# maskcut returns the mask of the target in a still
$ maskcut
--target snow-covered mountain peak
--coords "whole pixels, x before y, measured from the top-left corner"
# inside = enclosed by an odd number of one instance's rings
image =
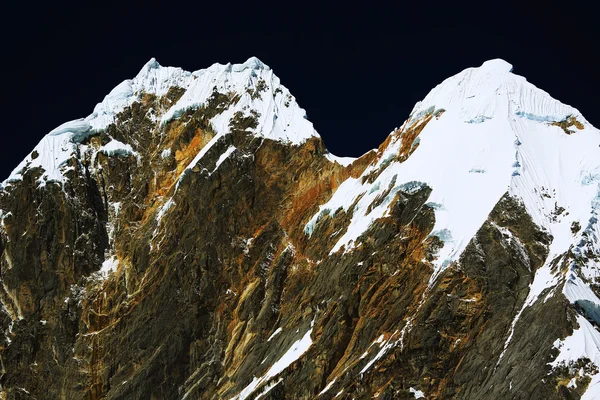
[[[144,66],[140,72],[141,74],[141,71],[153,69],[157,69],[162,67],[154,57],[152,57]]]
[[[269,71],[271,67],[269,67],[256,57],[252,56],[245,62],[241,64],[236,64],[232,65],[232,69],[236,72],[240,72],[246,69],[263,69]]]
[[[500,73],[512,72],[513,68],[512,64],[509,63],[504,60],[500,59],[493,59],[484,62],[480,68],[481,70],[492,71]]]
[[[178,67],[167,67],[163,66],[153,57],[145,64],[134,78],[123,82],[110,92],[107,98],[111,99],[125,92],[129,96],[144,93],[155,94],[161,96],[167,93],[171,87],[180,87],[186,89],[191,85],[194,80],[206,75],[210,75],[213,82],[218,83],[220,77],[230,81],[232,79],[227,74],[238,75],[238,80],[246,80],[247,85],[251,87],[252,83],[251,78],[255,78],[259,75],[267,74],[272,69],[255,57],[251,57],[243,63],[235,64],[228,63],[226,64],[215,63],[206,69],[197,70],[193,72],[186,71]]]
[[[62,170],[68,160],[76,154],[79,143],[90,136],[104,131],[115,122],[119,114],[135,103],[141,101],[144,95],[165,96],[172,88],[183,93],[167,109],[153,110],[150,118],[161,127],[189,110],[198,108],[206,104],[215,92],[237,99],[211,119],[212,128],[219,137],[229,133],[231,120],[236,115],[250,116],[256,119],[256,127],[248,131],[258,136],[294,145],[300,145],[310,138],[319,137],[312,124],[306,117],[306,112],[297,103],[293,95],[283,86],[270,68],[256,57],[252,57],[240,64],[214,64],[208,68],[190,72],[181,68],[161,66],[154,57],[149,60],[134,78],[121,82],[97,105],[89,116],[64,123],[45,136],[31,154],[19,164],[3,184],[5,186],[11,181],[20,180],[25,169],[40,167],[45,171],[39,181],[42,185],[47,181],[64,181]]]
[[[425,185],[432,189],[428,202],[435,210],[436,221],[432,234],[445,242],[436,260],[434,277],[459,257],[500,199],[507,193],[523,204],[535,223],[547,231],[554,239],[551,251],[552,258],[563,253],[577,240],[571,227],[594,225],[600,196],[600,132],[588,123],[577,110],[556,100],[521,77],[511,72],[512,66],[503,60],[491,60],[476,68],[469,68],[445,80],[431,91],[416,107],[401,128],[393,132],[372,163],[358,179],[350,178],[341,185],[334,195],[306,225],[306,232],[310,235],[321,216],[343,208],[352,215],[351,225],[330,251],[352,251],[372,222],[388,214],[390,205],[398,192]]]
[[[480,67],[468,68],[444,81],[433,89],[422,101],[416,104],[411,115],[413,120],[417,119],[431,109],[442,109],[455,115],[463,121],[469,123],[481,123],[497,117],[507,118],[522,117],[542,122],[555,122],[564,120],[570,116],[576,116],[583,123],[587,124],[581,115],[579,111],[552,98],[549,94],[530,83],[523,77],[512,73],[512,64],[500,59],[494,59],[484,62]]]

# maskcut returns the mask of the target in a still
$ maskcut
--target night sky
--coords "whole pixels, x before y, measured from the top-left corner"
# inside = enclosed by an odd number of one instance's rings
[[[282,2],[271,4],[257,1],[235,2],[219,1],[215,4],[170,2],[129,4],[80,2],[76,4],[49,2],[44,5],[24,1],[3,6],[2,24],[3,50],[2,153],[0,169],[1,182],[46,133],[66,121],[87,116],[111,89],[125,79],[132,78],[152,56],[165,66],[178,66],[190,71],[205,68],[216,62],[241,63],[251,56],[256,56],[271,67],[298,100],[331,152],[340,156],[357,156],[379,145],[392,129],[402,124],[415,104],[444,79],[490,58],[502,58],[513,64],[514,71],[558,99],[579,109],[592,124],[600,128],[598,62],[600,24],[594,9],[570,2],[561,8],[546,3],[538,8],[523,1],[513,4],[506,2],[483,2],[479,5],[460,6],[458,2],[410,2],[424,5],[382,6],[375,2],[365,2],[370,8],[353,8],[346,5],[314,6],[304,2]]]

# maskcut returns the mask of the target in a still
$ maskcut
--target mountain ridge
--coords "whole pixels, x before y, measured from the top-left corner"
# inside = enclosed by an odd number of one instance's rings
[[[165,95],[170,87],[180,87],[187,91],[189,84],[185,78],[201,76],[207,71],[218,70],[225,72],[242,72],[246,70],[257,70],[272,71],[270,67],[255,57],[250,57],[246,62],[238,64],[226,64],[214,63],[211,67],[191,72],[175,67],[162,67],[155,58],[151,58],[134,78],[124,81],[115,87],[105,98],[102,102],[97,104],[90,116],[66,122],[49,132],[48,135],[55,136],[71,131],[75,134],[86,135],[106,129],[115,115],[135,99],[134,95],[144,92]],[[416,103],[410,115],[409,119],[414,115],[424,111],[424,105],[431,101],[447,82],[461,78],[465,75],[469,75],[473,71],[486,71],[487,75],[492,74],[507,73],[511,76],[518,77],[511,73],[513,69],[511,64],[501,59],[491,59],[483,63],[481,67],[467,69],[446,80],[430,91],[424,99]],[[578,110],[553,99],[549,94],[528,83],[525,78],[519,77],[525,83],[551,100],[551,104],[557,104],[561,112],[542,116],[524,111],[517,111],[527,118],[548,122],[559,122],[570,116],[576,117],[586,126],[591,126],[585,119]],[[206,94],[192,93],[192,99],[187,100],[188,104],[174,105],[173,112],[165,114],[163,123],[177,113],[188,107],[192,108],[197,107],[207,98]],[[8,181],[16,178],[17,169],[22,167],[22,163],[3,181],[4,186]],[[469,121],[475,123],[480,119],[484,120],[490,118],[480,113]],[[335,157],[349,162],[356,157]],[[300,109],[303,118],[307,118],[304,110]],[[296,139],[285,138],[294,143]],[[315,130],[310,136],[318,134]],[[475,98],[474,94],[468,98]],[[280,80],[275,76],[276,82]]]
[[[422,394],[428,398],[592,398],[600,389],[600,336],[597,313],[600,270],[600,231],[597,218],[600,201],[600,134],[574,109],[559,102],[516,75],[505,61],[493,60],[455,75],[434,88],[380,147],[355,160],[331,155],[295,100],[268,67],[254,57],[242,64],[218,64],[193,73],[149,61],[135,78],[119,84],[87,118],[69,122],[50,132],[4,183],[0,195],[0,258],[3,337],[1,395],[7,398],[47,395],[69,398],[308,398],[357,397],[410,398]]]

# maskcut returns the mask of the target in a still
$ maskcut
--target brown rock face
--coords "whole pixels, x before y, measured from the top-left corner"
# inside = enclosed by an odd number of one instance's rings
[[[66,181],[40,184],[41,168],[25,169],[23,178],[0,191],[1,228],[0,399],[368,399],[411,399],[420,390],[429,399],[578,399],[589,382],[583,378],[567,388],[574,371],[555,372],[547,364],[557,355],[552,342],[572,334],[575,311],[560,294],[525,309],[508,342],[511,324],[524,303],[536,271],[546,260],[551,238],[534,224],[522,205],[507,195],[498,203],[457,262],[432,281],[433,262],[442,243],[432,232],[435,222],[434,204],[428,203],[431,188],[423,184],[395,192],[391,187],[369,206],[375,208],[392,195],[388,213],[371,224],[351,249],[330,252],[353,218],[351,209],[321,214],[309,235],[304,227],[346,179],[359,179],[368,167],[377,165],[389,141],[346,167],[330,159],[321,138],[314,137],[295,145],[255,135],[258,113],[233,113],[226,134],[218,133],[211,122],[247,95],[254,100],[271,95],[264,81],[245,93],[215,91],[202,106],[190,107],[166,122],[158,120],[184,95],[185,89],[172,86],[165,95],[146,94],[123,110],[108,127],[85,138],[67,164]],[[402,140],[395,162],[409,159],[425,126],[444,112],[438,109],[392,133]],[[109,152],[105,146],[115,140],[131,145],[133,152]],[[372,170],[365,180],[374,180],[383,168]]]

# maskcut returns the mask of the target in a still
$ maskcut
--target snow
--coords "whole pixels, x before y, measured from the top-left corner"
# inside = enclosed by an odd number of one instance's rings
[[[283,381],[283,379],[280,379],[276,381],[267,385],[266,386],[264,390],[257,396],[256,396],[255,400],[258,400],[262,398],[268,394],[273,388]]]
[[[216,163],[215,167],[211,173],[211,174],[215,172],[224,161],[236,150],[236,146],[229,146],[223,154],[222,153]]]
[[[21,179],[25,169],[42,168],[45,172],[37,182],[43,187],[48,181],[53,182],[63,182],[63,175],[62,171],[65,167],[67,162],[72,156],[76,150],[76,146],[71,140],[79,126],[73,123],[74,131],[58,135],[54,134],[54,131],[44,137],[39,144],[35,147],[34,151],[25,158],[2,184],[3,188],[9,186],[13,181],[17,181]],[[33,153],[37,153],[37,157],[34,157]],[[58,128],[64,128],[64,125]]]
[[[107,277],[109,275],[117,269],[119,264],[119,260],[115,256],[111,256],[104,261],[99,272],[103,277]]]
[[[172,196],[159,208],[156,217],[156,226],[153,232],[152,237],[150,241],[150,250],[154,249],[153,241],[157,236],[159,232],[160,225],[163,218],[172,207],[176,205],[176,204]],[[158,246],[160,248],[160,242]]]
[[[340,208],[353,215],[348,226],[330,252],[351,251],[359,238],[375,221],[389,214],[388,207],[403,185],[414,181],[414,187],[426,185],[433,189],[427,202],[436,204],[433,234],[441,238],[444,244],[435,261],[430,286],[448,265],[456,261],[499,200],[506,192],[523,203],[535,222],[554,236],[550,258],[565,252],[574,241],[570,229],[573,221],[588,220],[592,200],[597,195],[600,170],[600,132],[591,126],[576,109],[561,103],[511,71],[513,66],[503,60],[491,60],[476,68],[469,68],[441,83],[414,107],[410,117],[399,131],[392,132],[391,141],[359,178],[350,178],[341,184],[328,202],[322,205],[305,227],[305,232],[311,236],[319,219],[327,213],[333,215]],[[444,114],[431,118],[418,137],[419,145],[405,162],[394,160],[402,144],[402,135],[414,124],[423,123],[425,116],[442,110]],[[552,126],[550,122],[563,120],[572,115],[583,124],[584,129],[567,136],[559,126]],[[391,187],[390,191],[379,206],[369,209],[370,205]],[[557,205],[566,208],[565,212],[557,217],[554,210]],[[375,173],[379,174],[371,184],[364,178]],[[550,193],[550,198],[541,195],[542,187]],[[544,116],[544,118],[525,118],[524,115]]]
[[[553,237],[547,261],[536,272],[526,301],[512,322],[500,361],[511,341],[515,327],[525,309],[537,301],[543,292],[564,282],[563,293],[572,302],[587,301],[600,306],[600,301],[586,282],[600,277],[600,264],[589,259],[584,265],[570,266],[566,274],[553,267],[554,261],[570,250],[576,255],[584,254],[579,244],[588,241],[595,251],[599,251],[600,177],[600,133],[574,108],[559,102],[521,77],[512,73],[512,66],[504,60],[485,61],[479,68],[468,68],[438,85],[414,107],[409,118],[399,130],[392,132],[390,140],[360,177],[345,180],[305,226],[305,233],[312,237],[316,225],[323,216],[343,210],[351,216],[349,224],[329,252],[352,251],[359,239],[375,221],[389,215],[389,206],[400,191],[412,193],[428,185],[432,190],[426,204],[433,206],[436,217],[432,235],[438,236],[444,244],[433,264],[430,287],[449,265],[457,260],[498,201],[507,192],[523,204],[535,223]],[[64,182],[69,160],[86,148],[80,143],[91,135],[105,131],[119,113],[147,93],[163,96],[173,87],[184,88],[182,97],[162,115],[152,117],[162,126],[188,110],[204,105],[215,89],[221,93],[237,93],[241,99],[210,121],[216,134],[185,169],[178,181],[220,140],[230,133],[229,122],[236,112],[256,111],[258,124],[252,134],[296,146],[318,135],[295,99],[266,65],[254,57],[241,64],[215,64],[206,69],[193,72],[171,67],[162,67],[152,58],[134,78],[116,86],[88,117],[65,123],[50,131],[0,186],[5,187],[21,179],[24,169],[40,168],[45,170],[37,183],[42,186],[49,182]],[[435,113],[411,146],[419,145],[409,157],[401,163],[397,158],[403,143],[403,136],[411,127],[425,123],[425,117]],[[111,155],[137,155],[130,144],[113,139],[98,150]],[[245,396],[287,367],[284,355]],[[594,353],[595,333],[581,324],[577,336],[591,344],[583,350]],[[570,136],[553,123],[571,116],[578,120],[584,128],[571,127]],[[355,159],[326,153],[329,161],[348,167]],[[101,270],[105,275],[117,268],[118,262],[113,256],[104,262]],[[367,371],[392,343],[391,338],[380,344],[380,353],[362,370]],[[218,159],[213,172],[236,151],[230,145]],[[174,204],[171,198],[157,213],[157,223]],[[586,226],[576,235],[570,230],[575,221]],[[523,246],[511,233],[501,229],[520,250]],[[252,94],[245,89],[255,90],[260,81],[264,91]],[[162,150],[161,157],[170,157],[170,150]],[[411,326],[409,320],[400,336]],[[370,183],[366,176],[375,176]],[[379,206],[371,207],[377,199]]]
[[[273,332],[267,340],[267,342],[269,342],[277,335],[282,332],[282,328],[280,327]]]
[[[362,188],[362,187],[358,179],[350,177],[337,188],[335,193],[328,202],[320,206],[318,211],[305,226],[305,233],[310,236],[313,232],[316,224],[320,218],[327,214],[334,216],[336,211],[340,208],[344,208],[345,209],[349,207],[348,197],[357,197],[356,191]]]
[[[596,367],[600,367],[600,334],[588,320],[580,315],[577,316],[578,328],[574,330],[572,335],[562,340],[556,340],[555,345],[560,351],[558,355],[550,365],[553,367],[557,367],[561,365],[569,365],[570,362],[575,362],[581,358],[585,357],[589,359]],[[600,396],[600,373],[597,373],[592,376],[592,380],[583,398],[598,398],[594,396]]]
[[[170,86],[177,85],[187,73],[181,69],[160,67],[153,58],[146,64],[135,78],[123,82],[113,89],[94,109],[93,113],[87,117],[64,123],[47,134],[34,149],[39,155],[35,160],[31,154],[19,164],[3,184],[4,187],[9,183],[22,179],[22,169],[29,164],[29,168],[40,167],[45,171],[39,182],[41,186],[47,181],[65,182],[62,170],[66,162],[75,155],[78,144],[89,136],[103,131],[114,122],[115,118],[119,113],[139,99],[143,93],[150,93],[160,95],[165,94]]]
[[[166,149],[161,152],[161,158],[164,159],[165,159],[171,156],[171,149]]]
[[[492,60],[485,61],[480,68],[481,70],[493,72],[512,72],[513,66],[509,63],[501,59],[490,59]]]
[[[559,269],[553,268],[554,264],[563,262],[565,258],[564,254],[570,249],[575,257],[580,256],[583,251],[579,245],[583,243],[591,242],[595,252],[600,253],[598,243],[600,228],[597,221],[598,210],[600,206],[597,201],[600,191],[600,180],[592,177],[591,181],[586,177],[595,176],[585,171],[578,176],[585,178],[576,180],[583,185],[578,191],[580,196],[586,196],[589,201],[585,201],[573,207],[565,207],[568,211],[563,212],[560,219],[553,220],[551,213],[545,215],[540,212],[536,215],[541,224],[545,224],[554,237],[550,249],[550,253],[544,265],[537,270],[529,290],[528,297],[512,322],[508,338],[505,343],[504,349],[498,361],[498,365],[506,351],[513,335],[516,324],[525,309],[537,301],[543,291],[555,287],[563,281],[563,294],[572,304],[584,300],[594,305],[593,307],[587,306],[586,311],[593,318],[600,321],[600,301],[588,284],[579,277],[579,274],[592,281],[600,276],[600,272],[597,263],[590,259],[582,266],[572,263],[566,273],[561,273]],[[574,236],[570,229],[572,222],[588,219],[590,224]],[[593,189],[588,191],[588,186]],[[537,210],[543,210],[542,206]],[[565,215],[569,211],[569,216]]]
[[[564,285],[563,292],[565,296],[571,303],[575,303],[582,300],[592,302],[600,307],[600,299],[596,295],[591,289],[588,284],[584,283],[582,279],[575,274],[572,270],[569,274],[568,278]],[[600,321],[600,318],[597,319]]]
[[[171,197],[170,199],[163,204],[160,208],[156,216],[157,226],[161,223],[160,222],[166,213],[176,204]]]
[[[312,344],[311,334],[312,332],[312,326],[306,333],[303,337],[293,344],[288,350],[269,370],[265,376],[268,379],[277,375],[285,369],[304,354],[308,350]]]
[[[371,343],[369,346],[361,356],[360,359],[364,359],[369,353],[369,351],[373,345],[374,346],[375,344],[379,344],[380,346],[381,347],[385,337],[383,334],[381,334],[378,339]]]
[[[581,397],[580,400],[598,400],[600,397],[600,374],[596,374],[591,377],[591,381],[588,385],[587,389]]]
[[[121,202],[114,202],[113,201],[112,206],[114,210],[115,215],[118,215],[121,207]]]
[[[324,156],[328,159],[328,160],[334,163],[337,163],[345,167],[350,165],[358,158],[350,157],[342,157],[336,156],[329,152]]]
[[[181,181],[187,172],[193,168],[224,135],[217,134],[203,147],[189,164],[184,170],[178,179],[176,186],[176,190],[177,190]]]
[[[254,238],[248,238],[245,242],[243,251],[245,255],[249,254],[251,246],[252,246],[252,241],[253,243]]]
[[[370,369],[372,365],[382,357],[391,348],[395,346],[398,342],[398,340],[392,342],[392,338],[396,335],[397,331],[395,331],[384,343],[382,334],[375,342],[375,343],[379,344],[380,348],[379,352],[375,355],[376,356],[372,359],[361,369],[360,374],[361,376]],[[361,359],[365,357],[361,357]]]
[[[414,394],[415,399],[423,398],[425,397],[423,392],[419,390],[415,389],[411,387],[409,388],[410,392]]]
[[[114,122],[117,115],[135,102],[140,100],[144,94],[164,95],[174,86],[185,90],[183,96],[158,119],[162,125],[187,110],[202,106],[212,94],[214,88],[223,93],[234,92],[241,95],[240,101],[211,120],[218,137],[229,133],[229,121],[236,111],[243,111],[249,108],[258,112],[258,126],[253,133],[268,139],[284,142],[293,145],[300,145],[310,138],[319,137],[312,124],[306,118],[306,113],[297,103],[295,99],[280,82],[271,69],[255,57],[251,57],[245,63],[221,65],[217,63],[206,69],[190,72],[174,67],[163,67],[153,57],[134,78],[124,81],[118,85],[97,105],[89,116],[64,123],[47,134],[33,150],[39,154],[36,159],[30,154],[20,163],[0,186],[7,187],[13,182],[21,180],[25,168],[41,167],[44,171],[39,180],[40,187],[51,181],[64,183],[64,168],[67,161],[76,155],[81,142],[88,137],[104,131]],[[120,144],[116,142],[104,149],[108,151],[115,151],[119,154],[133,154],[129,144]],[[245,89],[254,89],[260,80],[265,83],[264,91],[258,97],[253,98]],[[158,117],[153,113],[151,119]]]
[[[232,398],[232,400],[244,400],[249,396],[260,386],[278,375],[304,354],[309,349],[312,344],[311,334],[313,329],[314,321],[311,324],[311,328],[306,332],[302,338],[295,342],[290,347],[279,360],[275,362],[263,376],[259,378],[254,378],[251,383],[246,386],[240,393]]]
[[[552,271],[551,265],[553,260],[548,258],[545,264],[536,271],[533,281],[530,285],[528,295],[523,305],[511,323],[509,333],[504,345],[502,353],[500,355],[495,367],[497,368],[507,350],[510,343],[511,343],[516,325],[525,309],[532,305],[536,302],[543,291],[549,288],[556,286],[559,282],[559,278],[556,273]]]
[[[597,368],[600,368],[600,333],[596,327],[587,319],[581,315],[577,315],[577,321],[579,328],[574,330],[572,335],[563,340],[558,339],[555,343],[555,347],[560,348],[560,353],[551,364],[554,368],[560,365],[567,365],[571,362],[574,362],[583,357],[589,358]],[[582,280],[578,275],[573,265],[569,270],[563,288],[563,293],[568,300],[573,304],[577,303],[582,307],[585,314],[590,318],[596,321],[600,321],[600,300],[587,283]],[[600,372],[590,376],[592,380],[581,399],[593,399],[600,398]],[[583,371],[580,371],[579,375],[583,375]],[[575,378],[573,378],[573,385],[575,385]]]
[[[312,124],[306,118],[306,112],[300,108],[287,88],[280,84],[279,78],[275,76],[269,67],[253,56],[244,63],[233,65],[229,64],[223,65],[217,63],[207,69],[193,72],[190,78],[183,86],[187,90],[183,95],[164,115],[161,120],[163,124],[183,113],[187,110],[196,108],[204,104],[212,94],[214,88],[221,93],[234,92],[242,96],[236,104],[225,111],[221,117],[217,116],[212,121],[217,134],[225,134],[229,129],[228,125],[231,118],[237,111],[244,111],[247,107],[259,113],[258,125],[254,133],[265,138],[284,142],[294,145],[302,144],[309,138],[318,136]],[[264,90],[253,96],[245,90],[250,88],[255,89],[259,81],[264,83]]]
[[[329,382],[321,392],[319,392],[318,396],[320,396],[326,393],[333,385],[336,381],[336,378],[335,378],[330,382]]]
[[[513,235],[513,234],[508,228],[500,226],[493,222],[490,222],[490,224],[500,231],[509,244],[513,245],[519,253],[521,259],[526,265],[531,272],[531,261],[526,249],[524,245],[517,236]]]
[[[526,300],[512,322],[499,363],[511,342],[515,327],[525,309],[537,301],[541,294],[565,281],[564,294],[570,301],[586,300],[600,307],[600,301],[585,282],[571,272],[567,280],[559,269],[554,267],[571,248],[575,254],[584,254],[576,247],[586,239],[598,254],[600,195],[600,132],[589,124],[577,110],[556,100],[521,77],[511,73],[512,66],[501,60],[492,60],[477,68],[470,68],[446,80],[431,91],[422,102],[417,103],[410,117],[400,129],[391,133],[389,144],[377,154],[375,159],[359,178],[348,178],[306,224],[305,233],[311,237],[319,220],[328,214],[334,216],[340,209],[351,215],[350,222],[345,231],[331,249],[331,253],[352,251],[361,235],[377,220],[389,214],[389,206],[399,191],[412,191],[426,185],[433,189],[426,203],[434,207],[436,219],[432,234],[437,236],[445,243],[433,265],[434,269],[429,284],[433,284],[448,265],[457,261],[464,249],[501,198],[507,192],[524,206],[534,222],[552,237],[549,254],[543,266],[537,270]],[[433,113],[437,115],[425,125],[418,138],[419,145],[403,163],[395,159],[401,148],[403,135],[409,128],[424,123],[425,118]],[[600,276],[600,264],[589,260],[577,270],[590,281]],[[572,126],[570,135],[551,123],[564,120],[571,116],[582,124],[583,130]],[[499,228],[522,255],[524,262],[530,262],[519,240],[505,229]],[[391,344],[389,340],[360,373],[366,372]],[[573,222],[589,221],[585,230],[574,235],[571,229]],[[581,335],[592,344],[597,331],[583,329]],[[370,207],[376,199],[382,202],[378,207]],[[589,345],[586,352],[595,354],[593,345]],[[371,182],[365,178],[374,174]],[[389,191],[383,201],[380,196]],[[408,320],[405,328],[411,329]]]
[[[117,140],[113,139],[110,142],[100,148],[99,151],[105,153],[110,156],[115,155],[127,156],[130,155],[138,156],[138,153],[134,151],[131,145],[123,143]]]

